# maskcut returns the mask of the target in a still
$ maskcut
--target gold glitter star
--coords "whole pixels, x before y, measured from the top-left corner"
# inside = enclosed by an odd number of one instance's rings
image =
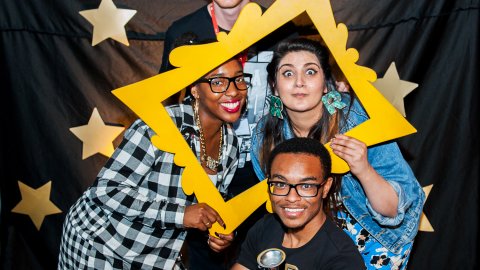
[[[129,44],[125,29],[124,27],[137,11],[128,9],[117,9],[112,0],[102,0],[98,9],[91,9],[78,12],[94,26],[93,32],[92,47],[108,38],[111,38],[128,46]]]
[[[48,215],[60,213],[63,212],[50,200],[51,186],[51,181],[50,181],[38,189],[34,189],[26,185],[20,181],[18,181],[19,189],[21,193],[22,200],[11,210],[14,213],[24,214],[29,216],[33,222],[38,231],[43,223],[45,217]]]
[[[404,98],[411,92],[418,87],[418,84],[407,81],[401,80],[400,78],[394,62],[392,62],[385,74],[383,78],[377,79],[373,84],[392,105],[405,117],[406,115],[404,105]]]
[[[424,212],[423,212],[421,217],[420,220],[419,231],[430,232],[434,232],[434,229],[426,216]],[[431,190],[433,188],[433,184],[425,187],[423,187],[423,191],[424,191],[426,196],[425,201],[427,200]]]
[[[70,131],[76,135],[83,143],[82,159],[85,159],[97,153],[100,153],[110,158],[114,150],[113,144],[113,140],[124,130],[124,127],[120,127],[105,125],[101,117],[96,108],[94,108],[93,112],[87,125],[70,128]]]

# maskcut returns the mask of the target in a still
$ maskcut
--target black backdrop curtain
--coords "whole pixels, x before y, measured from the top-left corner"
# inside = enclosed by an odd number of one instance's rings
[[[1,232],[1,269],[56,269],[62,222],[70,206],[93,181],[106,158],[98,154],[82,160],[82,142],[68,129],[87,124],[93,109],[97,108],[104,122],[114,125],[127,127],[136,116],[110,93],[112,89],[155,75],[160,65],[164,32],[171,22],[203,5],[204,1],[173,0],[113,1],[118,8],[136,9],[137,13],[126,26],[130,47],[109,39],[91,47],[92,27],[78,12],[82,10],[97,8],[101,0],[71,1],[26,1],[4,0],[0,2],[0,77],[2,86],[0,113],[2,128],[0,134],[2,145],[0,152]],[[411,1],[337,0],[332,3],[337,22],[345,23],[349,29],[349,46],[358,49],[360,53],[359,63],[374,69],[381,79],[391,62],[395,62],[401,79],[419,84],[418,88],[405,98],[405,110],[409,121],[418,129],[417,133],[398,140],[400,145],[422,186],[434,185],[423,210],[435,231],[418,233],[408,269],[478,269],[478,186],[479,176],[478,133],[479,46],[479,0],[423,0]],[[18,180],[36,190],[51,180],[52,185],[50,199],[63,213],[46,216],[38,231],[28,215],[12,213],[12,209],[21,201]],[[260,1],[265,7],[273,1]],[[121,135],[113,143],[118,146]]]

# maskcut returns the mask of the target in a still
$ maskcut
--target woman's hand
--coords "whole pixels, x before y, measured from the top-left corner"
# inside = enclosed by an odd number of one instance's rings
[[[216,252],[220,252],[226,248],[231,245],[231,244],[234,239],[234,233],[231,233],[227,235],[218,233],[216,233],[217,238],[210,235],[209,234],[208,244],[212,250]]]
[[[376,171],[370,164],[368,160],[368,153],[366,144],[354,138],[341,134],[337,134],[331,141],[331,147],[334,153],[345,161],[349,165],[351,173],[357,177],[361,184],[373,209],[384,216],[391,217],[395,217],[397,214],[398,200],[398,195],[392,186],[380,175]]]
[[[335,84],[337,91],[346,93],[350,91],[350,87],[348,83],[345,81],[335,81]],[[328,91],[327,87],[326,89],[325,87],[324,93],[326,94]]]
[[[357,177],[361,177],[361,175],[373,169],[370,165],[368,161],[368,156],[367,147],[365,143],[354,138],[341,134],[337,134],[332,138],[330,146],[335,154],[344,160],[349,166],[352,174],[356,175]]]
[[[196,228],[200,230],[205,231],[211,228],[213,223],[218,222],[221,226],[225,228],[225,223],[217,212],[206,203],[199,203],[194,205],[186,206],[184,214],[184,218],[183,223],[186,228]]]

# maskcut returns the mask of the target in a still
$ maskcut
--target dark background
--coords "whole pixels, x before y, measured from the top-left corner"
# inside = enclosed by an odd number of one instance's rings
[[[117,7],[138,10],[126,26],[130,47],[109,39],[91,47],[92,25],[77,13],[82,10],[97,8],[101,0],[67,1],[53,0],[49,1],[1,0],[0,5],[0,81],[1,85],[0,180],[1,207],[0,262],[2,269],[56,269],[63,218],[70,207],[93,180],[107,158],[99,154],[81,160],[82,143],[68,128],[87,124],[94,107],[98,109],[104,121],[110,124],[128,126],[137,116],[112,95],[111,90],[155,75],[160,67],[164,33],[171,22],[193,11],[207,2],[200,0],[157,0],[113,1]],[[406,1],[386,0],[334,0],[332,4],[336,21],[345,23],[349,30],[348,47],[355,47],[360,53],[359,64],[373,68],[381,79],[391,62],[395,62],[401,79],[419,84],[418,88],[405,98],[405,111],[409,120],[419,131],[398,141],[422,186],[434,185],[423,209],[435,232],[419,232],[408,269],[478,269],[477,255],[478,251],[479,111],[479,0],[410,0]],[[21,201],[18,180],[35,189],[52,180],[51,201],[64,212],[47,216],[38,231],[28,216],[10,212]],[[295,22],[301,26],[302,33],[309,35],[315,34],[307,18],[298,18]],[[268,7],[272,1],[257,1]],[[120,135],[115,141],[115,147],[121,139]]]

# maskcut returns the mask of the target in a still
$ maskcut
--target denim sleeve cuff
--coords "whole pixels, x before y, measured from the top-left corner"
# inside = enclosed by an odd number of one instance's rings
[[[367,198],[367,207],[373,218],[375,220],[380,224],[386,226],[394,226],[398,225],[403,221],[405,214],[406,210],[408,207],[408,202],[406,198],[405,193],[399,184],[395,182],[388,181],[389,183],[394,189],[398,196],[397,216],[393,217],[387,217],[379,213],[373,209]]]

